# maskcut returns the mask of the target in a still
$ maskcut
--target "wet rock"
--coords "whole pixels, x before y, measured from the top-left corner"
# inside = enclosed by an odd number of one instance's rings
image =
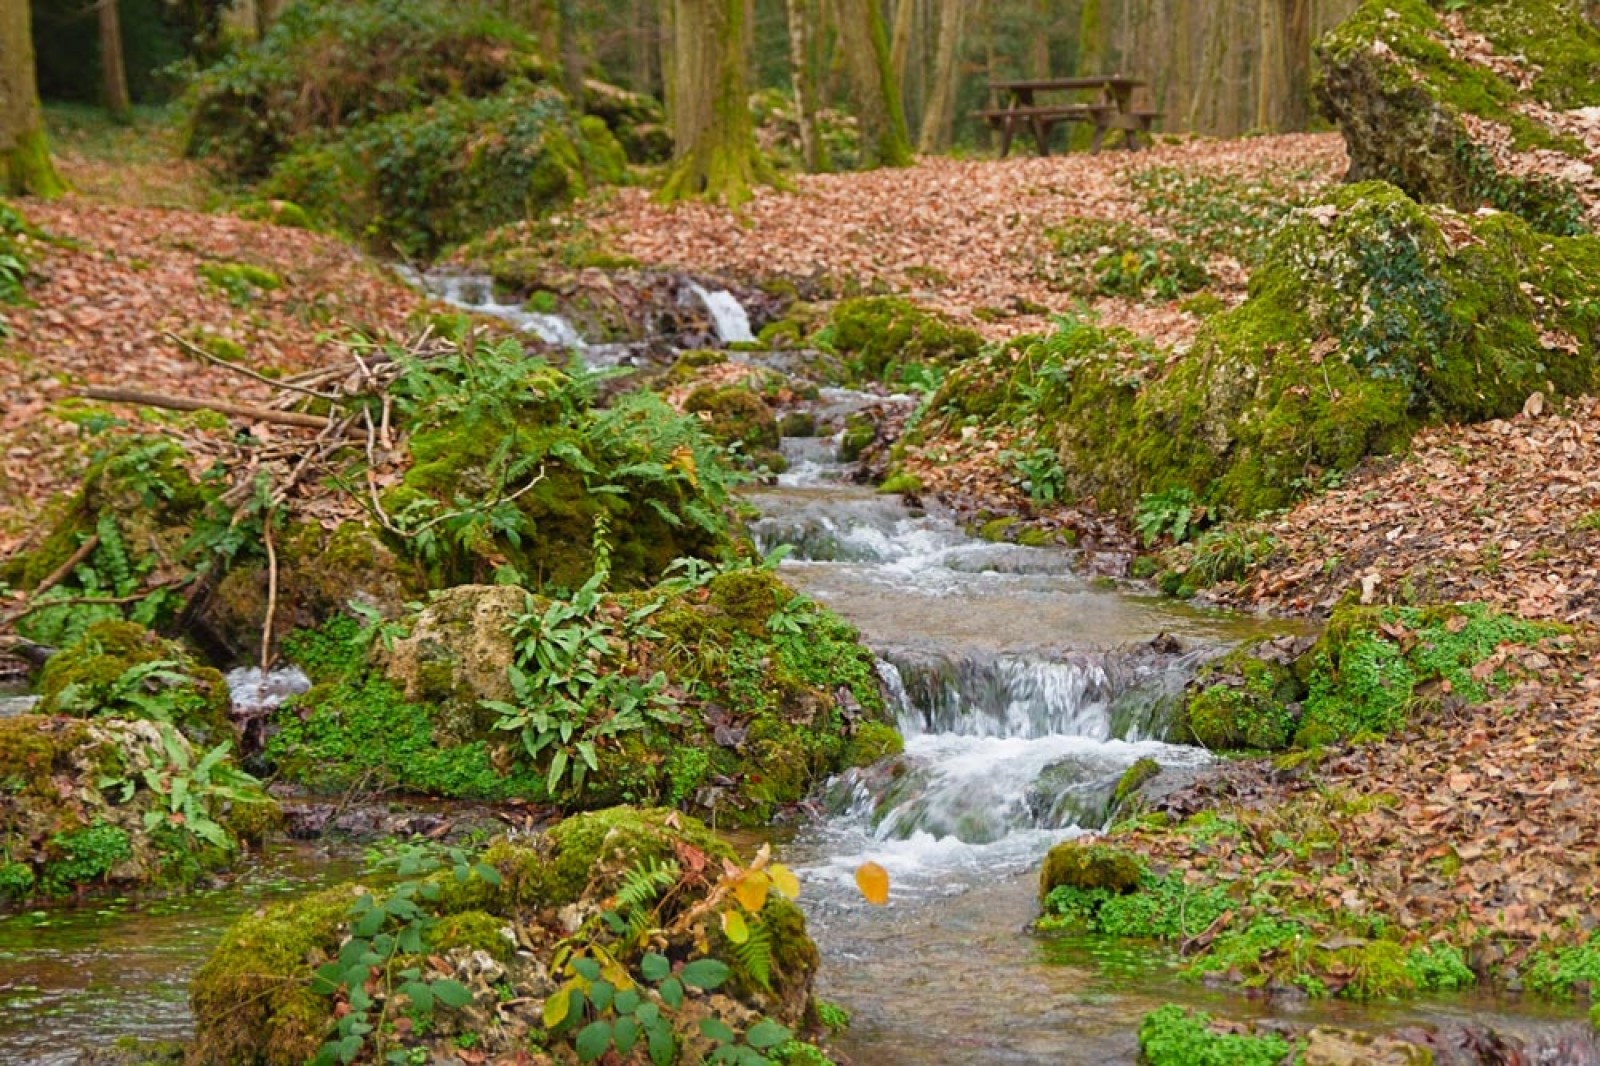
[[[429,702],[504,700],[512,696],[507,672],[513,661],[515,649],[508,630],[515,619],[531,609],[529,593],[514,586],[461,585],[439,591],[413,622],[408,635],[376,650],[377,664],[384,677],[399,688],[407,700]]]

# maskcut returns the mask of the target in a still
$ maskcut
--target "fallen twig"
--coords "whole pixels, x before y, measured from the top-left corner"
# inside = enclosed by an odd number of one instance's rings
[[[275,410],[208,399],[194,399],[128,389],[108,388],[89,386],[80,393],[86,398],[108,402],[133,404],[175,410],[206,410],[251,420],[303,428],[326,429],[334,420],[321,416]]]
[[[183,349],[216,365],[277,389],[287,390],[330,401],[337,401],[339,397],[309,388],[284,379],[273,379],[241,365],[233,363],[214,354],[173,332],[167,331],[163,335],[177,344]]]

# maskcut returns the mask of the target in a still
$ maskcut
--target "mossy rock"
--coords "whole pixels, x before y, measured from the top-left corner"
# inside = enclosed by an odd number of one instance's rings
[[[515,701],[508,671],[517,660],[516,619],[542,619],[553,602],[507,586],[461,586],[445,591],[409,622],[409,634],[374,646],[370,660],[348,657],[349,623],[323,634],[298,635],[288,643],[290,653],[324,665],[312,671],[318,685],[278,713],[264,757],[287,780],[338,791],[357,782],[435,795],[483,799],[527,798],[580,809],[642,799],[711,812],[724,824],[758,824],[835,772],[888,754],[898,744],[871,657],[852,628],[787,588],[770,570],[745,567],[718,574],[698,589],[676,587],[605,595],[596,616],[615,620],[641,613],[654,635],[629,640],[613,628],[592,665],[603,676],[623,675],[643,681],[660,673],[672,694],[673,716],[647,719],[595,739],[598,767],[579,789],[566,777],[551,796],[543,777],[548,757],[530,761],[516,733],[497,728],[501,715],[484,701]]]
[[[1582,0],[1532,0],[1518,3],[1472,0],[1447,6],[1470,32],[1483,34],[1495,50],[1529,72],[1531,85],[1526,90],[1498,71],[1460,56],[1446,43],[1451,37],[1439,9],[1423,0],[1368,0],[1318,44],[1316,95],[1325,114],[1342,128],[1351,158],[1351,178],[1389,180],[1416,198],[1471,212],[1484,205],[1516,213],[1544,232],[1569,235],[1586,226],[1582,183],[1505,164],[1505,151],[1481,137],[1483,122],[1505,129],[1510,148],[1567,154],[1580,163],[1588,158],[1586,148],[1570,134],[1542,120],[1537,105],[1559,111],[1600,105],[1600,35]]]
[[[1125,808],[1136,800],[1145,785],[1160,774],[1161,768],[1154,758],[1142,757],[1129,767],[1118,780],[1112,798],[1114,811]]]
[[[391,547],[380,527],[361,521],[345,521],[330,531],[315,522],[294,522],[275,536],[278,575],[274,635],[317,626],[355,602],[389,617],[402,612],[403,605],[421,597],[429,585],[423,567]],[[221,646],[220,653],[237,660],[249,657],[259,649],[262,624],[269,598],[270,574],[265,561],[251,557],[230,568],[200,604],[199,615],[209,638]]]
[[[1516,414],[1533,392],[1581,395],[1596,386],[1597,310],[1587,296],[1600,284],[1600,240],[1544,237],[1511,215],[1471,216],[1420,206],[1389,185],[1368,183],[1337,190],[1321,204],[1295,213],[1282,225],[1242,307],[1207,320],[1190,351],[1172,360],[1149,360],[1097,345],[1055,362],[1071,383],[1056,392],[1048,414],[1057,430],[1068,498],[1092,499],[1102,507],[1132,513],[1143,497],[1185,488],[1214,510],[1249,516],[1286,505],[1330,475],[1350,470],[1365,457],[1397,451],[1425,422],[1474,422]],[[1074,337],[1092,328],[1075,323],[1063,329]]]
[[[104,718],[89,720],[29,715],[0,719],[0,790],[6,797],[0,813],[0,910],[10,903],[104,890],[182,889],[208,871],[225,868],[239,858],[245,840],[257,840],[280,826],[279,806],[255,786],[236,786],[237,798],[210,791],[192,776],[189,787],[220,834],[220,843],[189,827],[195,823],[159,819],[147,826],[146,814],[169,810],[168,797],[152,790],[151,781],[190,774],[202,754],[176,729],[153,722]],[[214,771],[218,776],[232,764],[225,760]],[[74,788],[63,790],[62,781],[74,782]]]
[[[874,296],[843,300],[834,309],[825,328],[812,338],[814,344],[845,359],[854,380],[898,382],[904,370],[913,366],[947,367],[974,356],[983,345],[982,337],[974,331],[951,323],[947,318],[903,298]]]
[[[1180,738],[1214,750],[1249,749],[1276,751],[1288,747],[1294,736],[1306,687],[1290,666],[1259,654],[1254,646],[1236,650],[1202,668],[1189,687],[1181,715]]]
[[[1144,870],[1144,863],[1134,854],[1112,846],[1074,840],[1055,845],[1046,857],[1040,873],[1039,899],[1043,902],[1058,886],[1086,890],[1102,889],[1114,893],[1134,892],[1139,886]]]
[[[736,461],[766,467],[774,472],[781,472],[787,465],[779,451],[780,429],[775,412],[756,391],[744,384],[697,387],[684,401],[684,412],[699,417],[711,438],[734,451]]]
[[[92,624],[81,639],[49,658],[38,679],[39,713],[84,718],[111,717],[129,719],[152,718],[170,722],[196,742],[209,747],[234,738],[234,731],[229,716],[231,701],[226,683],[219,671],[199,664],[180,644],[163,638],[136,623],[109,621]]]
[[[530,843],[494,842],[475,860],[497,871],[496,883],[475,875],[459,882],[449,870],[430,876],[440,889],[422,904],[433,919],[428,952],[451,959],[476,949],[500,958],[507,971],[501,981],[523,1002],[542,1003],[557,987],[547,955],[503,952],[507,927],[539,930],[532,943],[566,944],[569,931],[557,914],[595,915],[600,908],[615,905],[615,895],[631,873],[671,862],[681,872],[686,856],[697,856],[714,870],[737,860],[731,848],[697,820],[667,810],[616,808],[567,818]],[[346,884],[242,918],[227,933],[193,981],[190,998],[197,1025],[191,1063],[304,1062],[313,1056],[332,1031],[333,1002],[312,992],[310,978],[316,967],[338,954],[352,903],[367,889]],[[715,912],[696,927],[704,941],[687,932],[665,948],[669,956],[704,955],[707,949],[730,966],[733,974],[722,991],[749,1009],[797,1026],[811,1009],[810,989],[819,960],[798,908],[773,893],[757,915],[770,944],[766,980],[759,980],[719,931],[704,926],[715,921]],[[711,880],[688,881],[656,911],[664,924],[703,901]],[[637,966],[639,946],[619,947],[600,922],[584,925],[627,967]],[[469,1012],[462,1032],[474,1032]],[[489,1029],[476,1035],[494,1040]],[[683,1025],[696,1015],[685,1011]]]
[[[853,413],[846,417],[844,428],[841,435],[837,458],[841,463],[854,463],[861,459],[864,452],[877,441],[878,433],[878,422],[868,413]]]
[[[84,588],[75,573],[62,580],[46,595],[104,595],[105,588],[135,582],[164,560],[182,559],[194,524],[209,504],[212,492],[195,481],[186,468],[183,449],[171,440],[137,437],[118,442],[90,466],[78,491],[57,509],[51,529],[38,547],[0,562],[0,580],[23,590],[31,589],[71,560],[85,543],[96,537],[94,550],[75,567],[94,571],[98,584]],[[93,621],[121,619],[124,610],[114,605],[85,604],[38,608],[18,623],[21,634],[57,647],[76,641]],[[155,602],[152,616],[140,619],[155,625],[169,620],[171,607]]]

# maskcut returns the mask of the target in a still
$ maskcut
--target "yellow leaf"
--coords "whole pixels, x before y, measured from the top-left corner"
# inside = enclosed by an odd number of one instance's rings
[[[782,895],[790,899],[798,898],[800,890],[800,884],[795,874],[788,868],[782,864],[774,863],[767,869],[773,888]]]
[[[723,931],[730,941],[736,944],[746,943],[750,935],[748,926],[742,914],[736,910],[729,910],[722,913],[722,925]]]
[[[888,902],[890,883],[888,872],[876,862],[866,862],[856,870],[856,882],[864,898],[870,903],[876,905],[884,905]]]
[[[557,1028],[567,1017],[570,1009],[573,986],[571,982],[563,985],[547,998],[543,1006],[543,1022],[546,1030]]]
[[[734,888],[734,893],[740,904],[751,913],[758,913],[765,904],[772,881],[764,871],[754,871],[744,875]]]
[[[698,477],[697,466],[693,450],[685,445],[679,445],[671,454],[670,465],[682,471],[686,478],[692,486],[698,488]]]

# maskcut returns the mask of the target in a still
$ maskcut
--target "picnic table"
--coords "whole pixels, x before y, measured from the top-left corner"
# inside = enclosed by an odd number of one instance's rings
[[[1014,134],[1023,129],[1032,131],[1040,156],[1048,155],[1050,134],[1061,123],[1084,122],[1095,127],[1090,153],[1098,153],[1110,131],[1122,131],[1124,148],[1138,151],[1140,133],[1148,137],[1160,112],[1133,106],[1134,91],[1147,83],[1139,79],[1115,74],[1063,78],[991,81],[991,107],[974,112],[1001,133],[1000,156],[1008,154]],[[1037,94],[1081,94],[1090,92],[1099,94],[1090,102],[1039,103]]]

